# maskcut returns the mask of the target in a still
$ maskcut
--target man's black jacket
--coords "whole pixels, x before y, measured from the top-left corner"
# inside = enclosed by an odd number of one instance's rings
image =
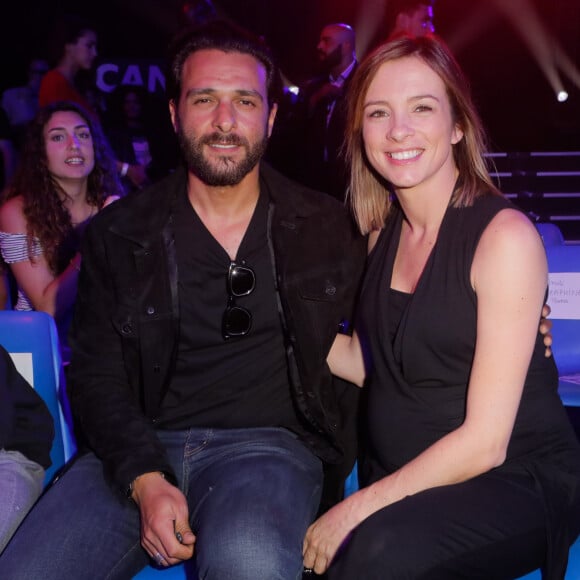
[[[178,272],[171,223],[172,199],[186,190],[186,172],[182,169],[147,190],[109,205],[89,224],[83,240],[83,264],[70,340],[73,352],[68,381],[71,406],[90,445],[103,462],[114,483],[124,490],[137,475],[151,471],[163,471],[171,478],[173,473],[156,434],[155,422],[174,367],[179,316],[177,293]],[[348,462],[353,458],[355,387],[332,378],[325,359],[342,320],[351,318],[365,259],[365,242],[356,232],[348,213],[334,199],[299,186],[263,164],[260,171],[260,187],[270,195],[268,232],[273,271],[277,283],[292,392],[303,427],[302,438],[319,457],[331,464],[345,462],[344,445],[348,444]]]

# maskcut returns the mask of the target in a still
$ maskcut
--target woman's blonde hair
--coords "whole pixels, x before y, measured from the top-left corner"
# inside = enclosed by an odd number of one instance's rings
[[[347,197],[360,230],[364,234],[383,226],[391,206],[391,185],[375,171],[368,161],[365,151],[362,131],[365,99],[370,85],[379,69],[384,63],[412,56],[419,58],[433,70],[443,80],[450,103],[454,123],[463,131],[463,138],[453,146],[453,156],[459,172],[459,181],[451,200],[453,207],[470,206],[477,196],[487,191],[500,195],[490,176],[484,155],[486,139],[482,124],[472,99],[467,81],[458,64],[443,41],[433,34],[421,37],[401,37],[378,47],[359,65],[349,89],[345,147],[346,158],[351,170],[349,188]]]

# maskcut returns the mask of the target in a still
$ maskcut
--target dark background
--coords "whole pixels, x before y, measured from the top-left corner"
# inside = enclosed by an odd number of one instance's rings
[[[435,24],[437,32],[450,44],[471,82],[474,95],[496,151],[580,150],[580,90],[564,73],[560,76],[570,96],[566,103],[558,103],[553,91],[532,54],[513,24],[496,7],[496,1],[520,4],[521,0],[438,0],[435,6]],[[81,3],[68,0],[3,2],[0,24],[0,48],[2,67],[0,90],[21,82],[27,58],[32,54],[46,54],[46,43],[51,23],[60,11],[70,10],[88,16],[95,22],[99,35],[99,58],[103,60],[115,58],[163,58],[169,40],[182,24],[181,0],[105,0]],[[388,27],[385,15],[388,0],[294,0],[287,2],[276,0],[213,0],[220,13],[265,36],[276,52],[287,78],[296,83],[308,76],[313,70],[315,48],[320,29],[325,23],[343,21],[354,26],[361,45],[360,53],[387,35]],[[576,66],[580,68],[580,0],[527,0],[539,17],[544,30],[555,39]],[[525,21],[523,11],[520,23]]]

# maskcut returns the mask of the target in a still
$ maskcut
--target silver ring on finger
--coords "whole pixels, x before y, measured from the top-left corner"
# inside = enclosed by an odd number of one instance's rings
[[[154,556],[154,558],[155,562],[159,565],[163,565],[163,562],[164,564],[166,560],[165,559],[158,551]]]

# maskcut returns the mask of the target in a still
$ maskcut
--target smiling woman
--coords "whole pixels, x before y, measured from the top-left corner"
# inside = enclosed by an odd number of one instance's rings
[[[119,196],[122,190],[117,178],[115,164],[99,127],[91,116],[79,105],[68,102],[59,102],[48,106],[40,111],[30,126],[19,168],[5,195],[0,211],[0,251],[5,262],[9,265],[18,287],[17,310],[42,310],[55,317],[63,348],[63,357],[67,361],[66,334],[76,293],[76,286],[81,257],[78,249],[83,231],[90,220],[102,207]]]
[[[369,251],[353,336],[338,335],[327,360],[332,373],[368,389],[365,427],[368,435],[359,473],[361,489],[325,513],[309,528],[304,541],[304,564],[319,574],[328,570],[329,580],[364,578],[514,578],[542,566],[546,578],[563,578],[569,549],[580,531],[580,448],[557,393],[558,375],[553,358],[546,358],[537,325],[547,289],[547,261],[541,241],[533,224],[494,188],[484,162],[484,134],[463,74],[445,44],[434,36],[398,38],[381,46],[360,63],[350,88],[347,142],[352,171],[349,195],[360,230],[369,234]]]
[[[450,104],[446,96],[444,83],[428,65],[413,57],[406,57],[398,60],[388,61],[381,65],[369,87],[364,107],[363,136],[366,154],[370,162],[393,187],[409,190],[432,188],[444,195],[449,191],[449,182],[452,187],[457,177],[457,171],[450,148],[463,137],[462,130],[451,122],[452,114]],[[387,93],[391,80],[406,72],[407,83]]]

